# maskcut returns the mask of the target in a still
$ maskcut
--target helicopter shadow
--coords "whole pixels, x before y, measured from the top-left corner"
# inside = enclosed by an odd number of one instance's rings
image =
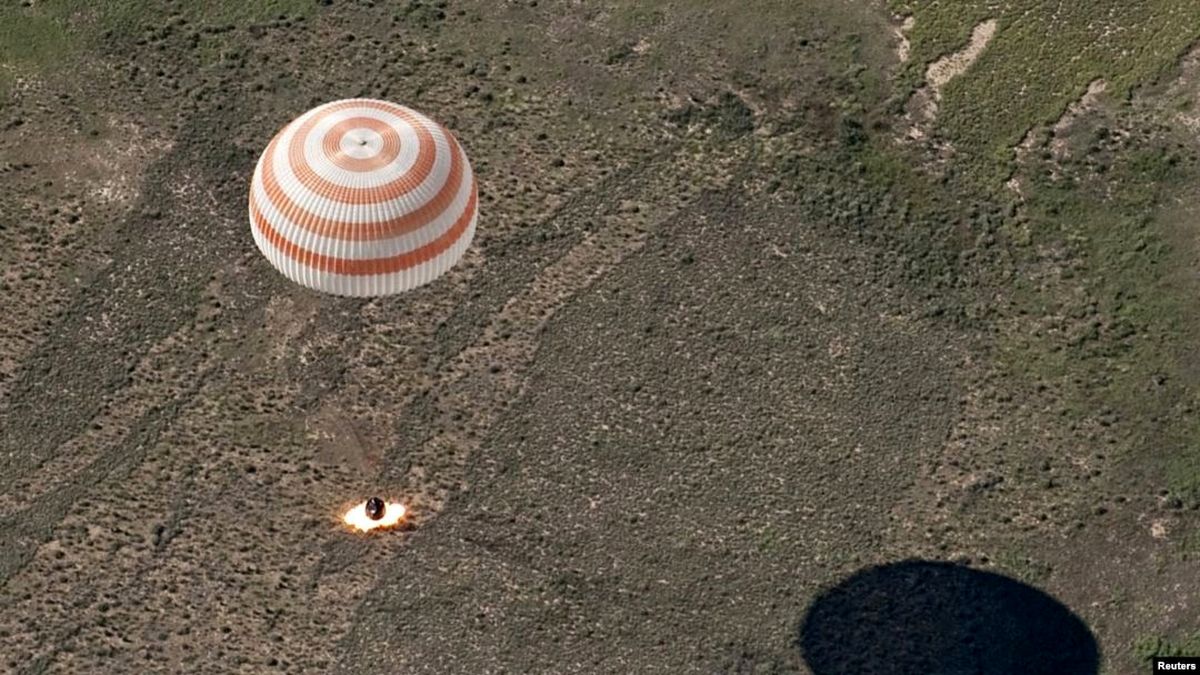
[[[1099,650],[1092,632],[1070,609],[1042,591],[1005,576],[950,563],[913,560],[864,569],[816,597],[799,627],[797,646],[814,675],[1096,675],[1099,665]]]

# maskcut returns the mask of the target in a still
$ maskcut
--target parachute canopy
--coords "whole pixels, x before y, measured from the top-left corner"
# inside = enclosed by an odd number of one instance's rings
[[[291,280],[313,289],[343,296],[381,296],[410,290],[438,278],[459,261],[473,238],[477,217],[477,187],[468,159],[454,136],[440,124],[405,106],[373,99],[348,99],[319,106],[286,125],[272,140],[258,161],[250,186],[249,213],[254,241],[271,264]]]

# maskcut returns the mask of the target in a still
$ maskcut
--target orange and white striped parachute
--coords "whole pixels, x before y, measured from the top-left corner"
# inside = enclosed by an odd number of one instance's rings
[[[381,296],[410,290],[438,278],[460,260],[473,237],[477,219],[478,196],[475,178],[463,149],[449,131],[422,114],[401,105],[372,99],[349,99],[321,105],[291,122],[276,135],[259,159],[252,179],[249,200],[251,228],[256,244],[272,265],[292,280],[319,291],[348,296]]]

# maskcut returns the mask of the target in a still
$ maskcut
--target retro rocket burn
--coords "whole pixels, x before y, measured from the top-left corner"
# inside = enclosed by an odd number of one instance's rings
[[[364,502],[352,506],[343,517],[343,521],[348,525],[361,532],[393,527],[401,521],[407,513],[407,509],[403,504],[386,501],[379,497],[372,497]]]

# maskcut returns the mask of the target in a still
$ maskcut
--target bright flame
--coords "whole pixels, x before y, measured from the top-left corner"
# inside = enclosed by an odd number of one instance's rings
[[[386,528],[394,526],[405,516],[407,508],[402,504],[388,502],[385,506],[383,517],[378,520],[370,519],[366,511],[366,501],[365,501],[350,508],[343,517],[344,523],[360,531],[364,532],[380,528]]]

